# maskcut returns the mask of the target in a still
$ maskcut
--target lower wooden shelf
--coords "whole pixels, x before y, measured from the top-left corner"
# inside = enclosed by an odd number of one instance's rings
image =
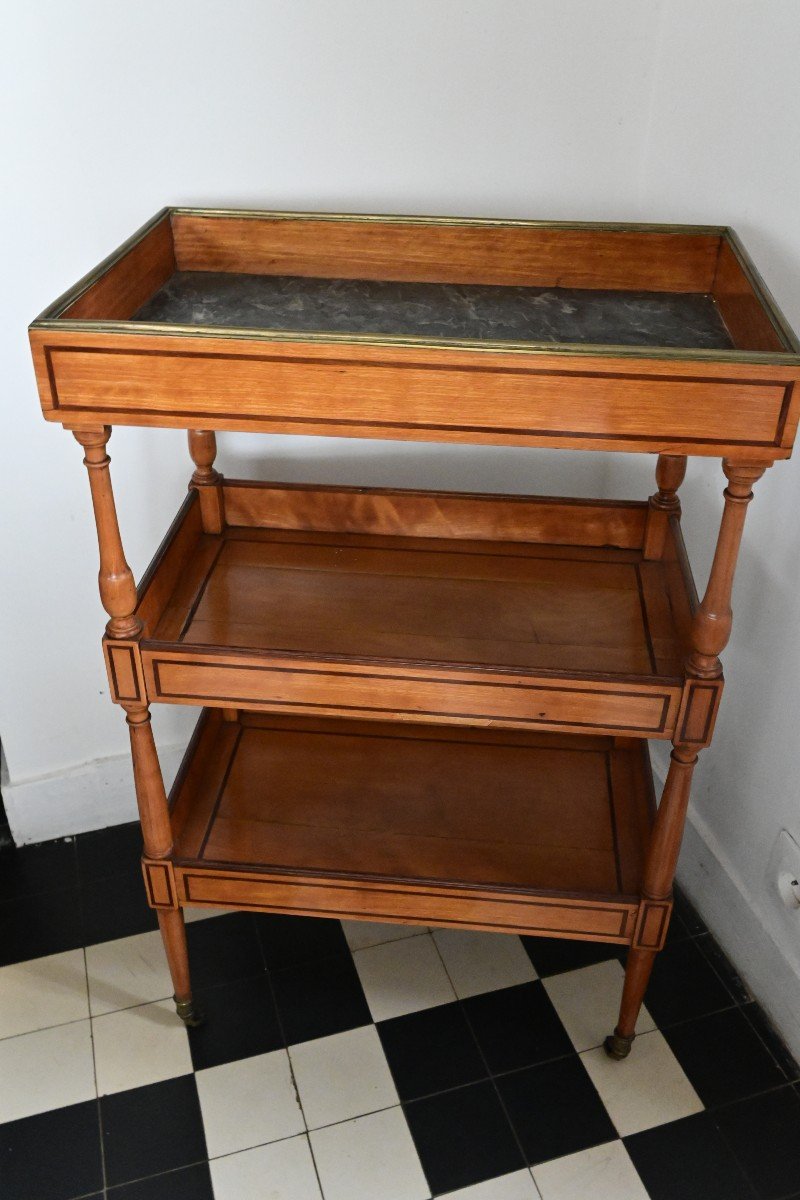
[[[205,709],[171,795],[174,844],[172,867],[178,902],[482,928],[629,942],[633,933],[646,844],[654,807],[646,742],[623,739],[239,713]]]

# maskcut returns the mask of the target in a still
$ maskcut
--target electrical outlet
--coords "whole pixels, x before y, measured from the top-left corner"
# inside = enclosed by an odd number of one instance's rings
[[[786,913],[796,919],[800,929],[800,846],[786,830],[781,830],[770,857],[769,868],[769,878],[778,895]]]

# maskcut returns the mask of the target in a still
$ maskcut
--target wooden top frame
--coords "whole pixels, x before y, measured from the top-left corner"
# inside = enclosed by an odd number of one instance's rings
[[[800,347],[735,235],[727,228],[171,209],[164,210],[31,324],[30,335],[44,416],[73,429],[120,424],[714,455],[767,463],[791,454],[799,413]],[[144,323],[133,316],[178,270],[329,278],[704,294],[712,296],[730,334],[732,350],[481,340]]]

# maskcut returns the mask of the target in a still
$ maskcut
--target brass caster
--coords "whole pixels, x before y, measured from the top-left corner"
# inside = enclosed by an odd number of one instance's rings
[[[620,1061],[626,1058],[630,1053],[633,1040],[635,1035],[627,1036],[623,1036],[616,1033],[607,1036],[603,1044],[606,1052],[608,1056],[615,1060]]]
[[[180,1001],[173,995],[177,1014],[187,1028],[194,1028],[203,1024],[205,1018],[201,1010],[195,1006],[192,1000]]]

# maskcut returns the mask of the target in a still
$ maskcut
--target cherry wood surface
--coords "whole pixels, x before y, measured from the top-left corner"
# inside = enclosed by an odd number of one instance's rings
[[[479,666],[668,675],[681,673],[680,651],[664,622],[664,605],[648,614],[635,558],[619,561],[626,552],[595,550],[552,556],[539,553],[493,554],[491,546],[469,541],[450,549],[409,539],[400,547],[370,545],[371,539],[349,535],[295,534],[290,541],[271,536],[224,539],[180,627],[174,609],[155,630],[155,640],[231,648],[255,648],[306,654],[471,664]],[[658,621],[655,644],[650,640],[649,619]],[[650,590],[664,592],[663,581],[653,579]]]
[[[171,217],[178,270],[206,270],[263,274],[464,283],[509,284],[554,287],[640,289],[680,292],[710,292],[720,245],[720,233],[689,233],[558,227],[513,222],[415,221],[388,218],[367,222],[358,219],[326,220],[313,216],[271,217],[212,216],[177,212]]]
[[[669,736],[681,713],[692,612],[690,582],[678,560],[679,530],[665,526],[660,535],[661,560],[646,560],[643,550],[655,514],[645,504],[358,489],[224,483],[220,488],[226,520],[253,523],[225,525],[220,535],[202,532],[202,493],[185,505],[139,590],[141,668],[149,700],[338,714],[359,710],[372,717],[438,718],[455,724],[494,721],[504,725]],[[114,648],[107,642],[113,694],[126,699]]]
[[[74,332],[64,329],[32,329],[31,338],[44,417],[71,427],[109,425],[163,426],[392,439],[730,456],[770,462],[790,455],[798,420],[800,364],[728,361],[721,357],[710,361],[591,354],[563,354],[551,349],[533,353],[484,347],[474,350],[437,345],[370,344],[365,341],[259,339],[254,336],[185,335],[133,332]]]
[[[206,766],[193,771],[190,762],[173,802],[174,860],[184,866],[196,863],[313,875],[319,874],[527,890],[634,895],[639,889],[650,817],[649,771],[642,742],[615,745],[612,739],[446,730],[438,727],[265,717],[244,714],[233,723],[208,713],[193,752]]]

